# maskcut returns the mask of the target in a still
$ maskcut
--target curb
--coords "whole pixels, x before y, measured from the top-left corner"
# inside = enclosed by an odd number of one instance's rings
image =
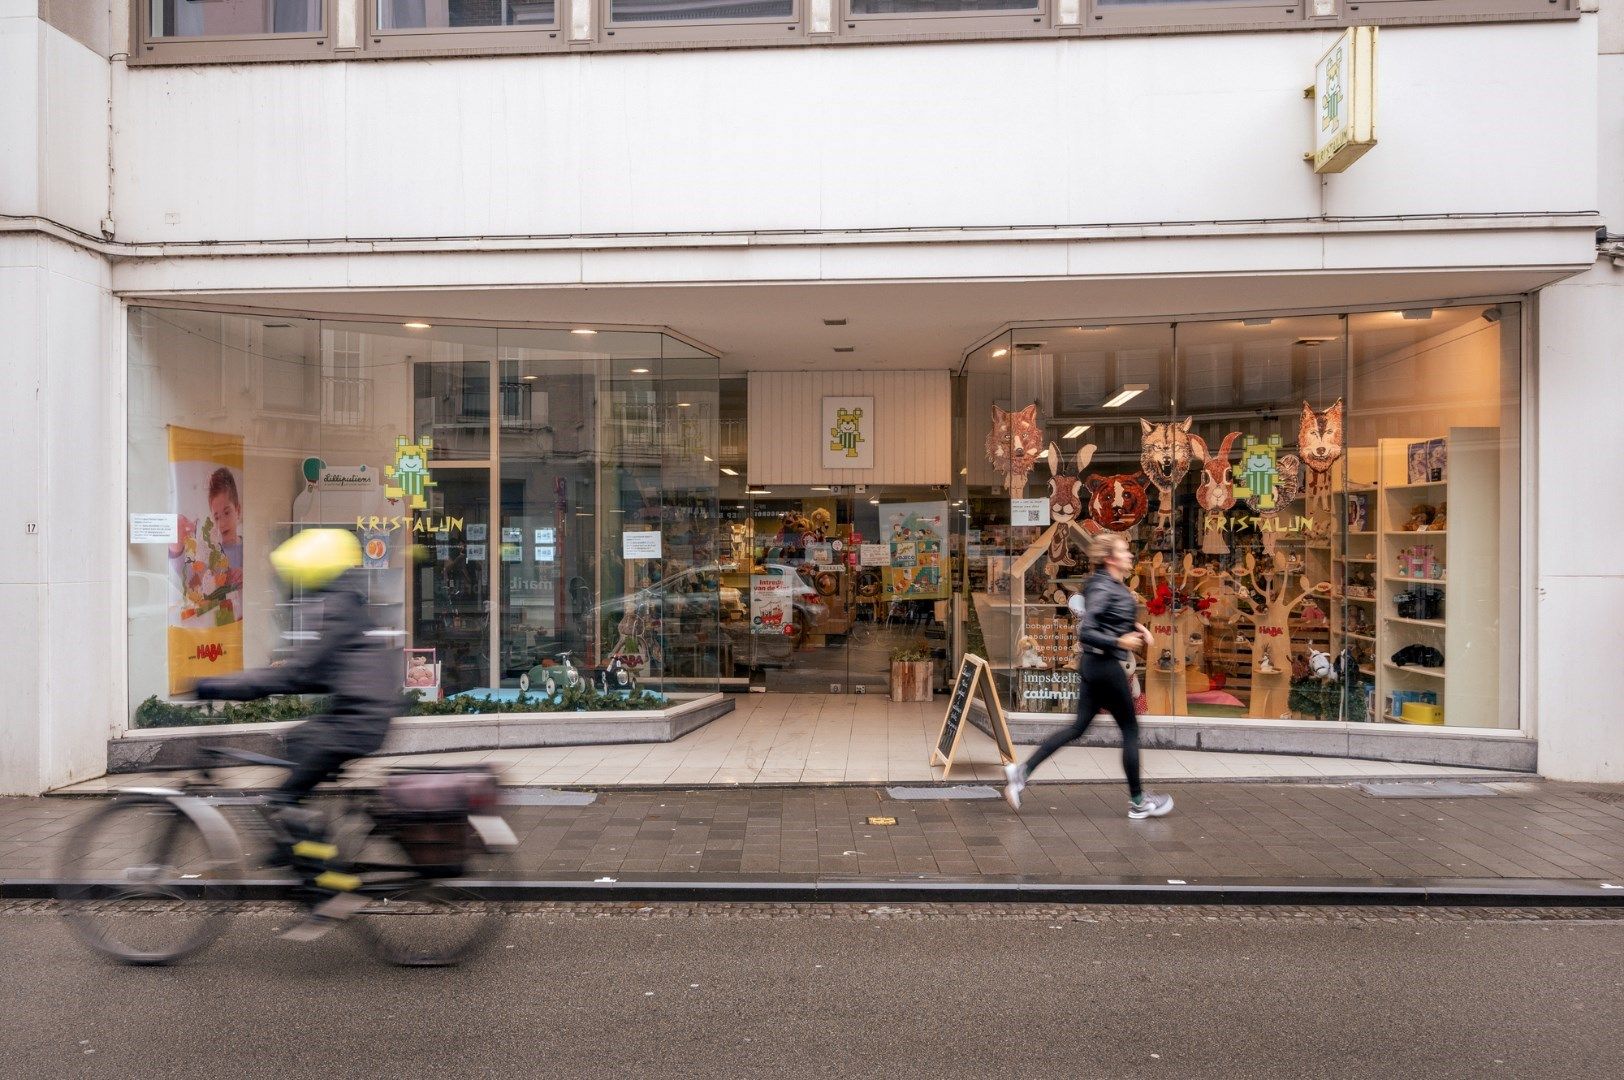
[[[1238,879],[1079,882],[1009,879],[977,880],[797,879],[646,879],[487,880],[465,882],[460,886],[482,901],[524,902],[891,903],[1225,905],[1485,907],[1624,907],[1624,885],[1596,880],[1534,880],[1424,879],[1372,882],[1344,882]],[[285,879],[246,879],[233,883],[241,901],[294,900],[297,886]],[[62,882],[53,878],[0,880],[0,900],[54,899]]]

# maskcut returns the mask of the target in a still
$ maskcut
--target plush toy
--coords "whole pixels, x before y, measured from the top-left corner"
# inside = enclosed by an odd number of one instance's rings
[[[1037,641],[1032,636],[1023,636],[1018,640],[1017,647],[1018,655],[1017,666],[1024,669],[1039,669],[1048,667],[1040,651]]]
[[[1428,504],[1418,504],[1412,511],[1409,518],[1401,527],[1403,531],[1430,531],[1437,514],[1435,508]]]
[[[1334,668],[1331,656],[1326,652],[1310,648],[1308,659],[1308,669],[1310,674],[1322,682],[1331,682],[1334,675]]]

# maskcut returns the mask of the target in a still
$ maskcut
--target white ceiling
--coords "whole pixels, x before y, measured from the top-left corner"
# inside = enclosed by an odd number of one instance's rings
[[[1008,323],[1055,321],[1095,322],[1146,317],[1178,319],[1244,312],[1327,311],[1375,305],[1409,307],[1452,299],[1516,295],[1562,277],[1556,272],[1521,270],[1359,274],[923,283],[891,282],[445,290],[211,293],[169,298],[290,314],[377,316],[405,320],[668,327],[722,354],[723,371],[878,368],[895,370],[957,368],[966,352]],[[825,318],[846,318],[846,326],[825,327]],[[852,353],[835,353],[836,346],[855,346]]]

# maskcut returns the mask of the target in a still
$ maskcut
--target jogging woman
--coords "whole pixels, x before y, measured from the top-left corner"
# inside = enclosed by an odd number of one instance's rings
[[[1132,693],[1123,664],[1132,650],[1151,647],[1153,635],[1135,619],[1139,602],[1124,583],[1135,564],[1125,538],[1110,531],[1096,536],[1091,543],[1089,555],[1096,569],[1083,587],[1084,612],[1078,632],[1081,649],[1078,712],[1073,724],[1049,736],[1024,764],[1006,765],[1005,800],[1018,812],[1027,778],[1059,748],[1083,736],[1099,710],[1109,711],[1121,731],[1123,765],[1130,793],[1128,818],[1135,819],[1164,816],[1174,808],[1171,796],[1146,794],[1141,787],[1139,735]]]

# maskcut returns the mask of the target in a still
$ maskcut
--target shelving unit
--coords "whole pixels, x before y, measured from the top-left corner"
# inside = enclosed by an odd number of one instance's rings
[[[1384,568],[1377,583],[1377,652],[1381,660],[1377,681],[1377,708],[1389,722],[1408,723],[1391,706],[1394,691],[1426,691],[1434,694],[1446,725],[1482,725],[1499,717],[1492,703],[1498,692],[1499,651],[1495,642],[1498,605],[1499,477],[1499,431],[1489,428],[1451,428],[1441,436],[1434,432],[1380,440],[1377,446],[1379,497],[1373,525],[1381,530],[1378,558]],[[1447,441],[1447,473],[1443,479],[1412,483],[1408,470],[1409,445],[1442,437]],[[1442,617],[1421,619],[1398,615],[1395,598],[1413,586],[1435,591],[1443,603]],[[1431,547],[1430,557],[1442,563],[1441,577],[1400,574],[1402,550],[1416,546]],[[1410,645],[1428,646],[1442,652],[1446,663],[1436,668],[1393,664],[1389,657]],[[1443,528],[1412,530],[1402,528],[1423,504],[1436,508],[1447,503],[1447,522]]]

